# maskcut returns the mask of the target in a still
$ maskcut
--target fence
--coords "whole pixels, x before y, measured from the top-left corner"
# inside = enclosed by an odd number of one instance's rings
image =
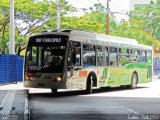
[[[17,56],[17,62],[16,60],[17,68],[17,81],[22,81],[23,79],[23,69],[24,57],[22,56]]]
[[[156,76],[160,76],[160,58],[159,57],[155,57],[153,61],[153,75]]]
[[[9,54],[1,54],[0,57],[0,85],[5,84],[13,83],[17,83],[17,81],[22,81],[23,79],[23,58],[22,56],[18,56]]]

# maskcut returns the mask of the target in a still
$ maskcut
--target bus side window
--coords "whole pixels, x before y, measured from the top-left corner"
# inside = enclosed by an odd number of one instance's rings
[[[118,53],[122,53],[122,52],[121,48],[118,48]]]
[[[131,58],[129,54],[130,52],[130,50],[125,48],[121,48],[122,51],[121,54],[119,54],[118,60],[119,58],[118,63],[119,66],[124,66],[130,63],[130,58]]]
[[[105,58],[104,65],[107,66],[109,65],[109,52],[108,47],[105,47],[105,52],[104,50]]]
[[[95,61],[95,47],[96,46],[92,45],[83,44],[83,65],[84,67],[91,66],[95,66],[96,62]]]
[[[132,50],[134,50],[133,54],[134,56],[134,63],[139,63],[140,61],[140,54],[141,54],[140,50],[137,50],[136,48]]]
[[[126,53],[129,54],[130,54],[130,53],[129,49],[126,49]]]
[[[97,46],[97,66],[108,66],[108,47],[102,46]]]
[[[150,50],[145,51],[147,52],[147,62],[151,62],[152,60],[152,51]]]
[[[142,50],[142,55],[140,57],[140,62],[147,62],[147,55],[145,50]]]
[[[73,46],[75,51],[75,66],[81,66],[81,43],[79,42],[73,42]]]
[[[97,66],[103,66],[103,57],[102,46],[97,46]]]
[[[140,50],[136,50],[135,53],[135,55],[141,55],[141,51]]]
[[[110,66],[118,66],[118,59],[117,48],[115,47],[110,47],[110,51],[109,56]]]
[[[130,54],[133,54],[133,49],[130,49]]]

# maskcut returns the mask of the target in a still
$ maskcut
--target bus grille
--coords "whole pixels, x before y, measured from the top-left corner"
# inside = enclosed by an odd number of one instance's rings
[[[40,78],[41,77],[41,73],[35,73],[35,77],[34,75],[35,78]]]

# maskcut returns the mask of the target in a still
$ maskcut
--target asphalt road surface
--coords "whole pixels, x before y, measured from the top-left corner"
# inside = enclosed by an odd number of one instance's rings
[[[99,89],[95,89],[91,95],[86,95],[84,90],[78,91],[61,91],[57,94],[53,94],[48,90],[34,89],[30,89],[30,99],[31,119],[34,120],[160,120],[160,80],[154,80],[153,82],[145,84],[138,85],[137,89],[132,90],[125,88],[115,88]]]

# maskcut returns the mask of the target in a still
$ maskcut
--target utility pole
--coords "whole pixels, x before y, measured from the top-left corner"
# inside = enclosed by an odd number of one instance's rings
[[[106,34],[109,35],[109,14],[110,10],[109,5],[109,0],[107,0],[107,3],[106,7],[107,5],[106,12]]]
[[[14,0],[10,0],[10,34],[9,47],[9,54],[15,54],[15,39],[14,26]]]
[[[57,3],[57,13],[56,24],[56,28],[59,29],[60,29],[60,22],[61,18],[60,13],[60,1],[58,0]]]

